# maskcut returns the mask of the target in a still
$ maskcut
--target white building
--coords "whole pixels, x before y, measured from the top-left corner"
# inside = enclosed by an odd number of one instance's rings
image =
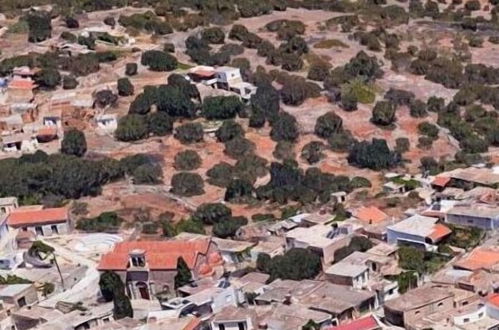
[[[58,208],[48,208],[44,209],[41,205],[36,207],[27,207],[19,208],[8,215],[7,220],[7,224],[10,228],[17,229],[24,231],[31,231],[34,235],[47,236],[70,233],[71,227],[69,213],[68,209],[64,207]]]

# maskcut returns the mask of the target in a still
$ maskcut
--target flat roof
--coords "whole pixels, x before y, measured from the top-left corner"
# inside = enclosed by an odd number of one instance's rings
[[[410,290],[404,294],[396,298],[389,300],[385,302],[385,307],[394,310],[403,311],[407,311],[419,308],[421,307],[453,296],[455,294],[447,287],[436,285],[427,285],[422,287],[421,287]]]
[[[15,284],[7,285],[7,286],[0,289],[0,297],[12,297],[20,293],[21,293],[31,287],[32,287],[32,283],[27,283],[29,284]]]
[[[333,226],[318,224],[311,227],[306,228],[302,227],[296,228],[286,233],[286,238],[291,238],[296,240],[307,244],[310,246],[320,248],[324,248],[332,244],[340,239],[347,237],[346,234],[339,233],[333,238],[328,238],[327,235],[333,230]]]
[[[334,275],[348,277],[356,277],[368,270],[368,267],[364,265],[360,264],[358,265],[347,262],[343,262],[341,261],[335,264],[334,264],[325,270],[325,273],[330,275]]]
[[[484,204],[478,203],[472,203],[474,204],[460,205],[456,205],[447,212],[448,214],[470,216],[477,217],[494,218],[499,217],[499,206],[495,205]]]
[[[438,218],[431,217],[419,215],[414,215],[393,225],[386,227],[390,230],[398,232],[401,232],[413,235],[424,237],[430,236],[434,231],[434,227],[438,220]]]

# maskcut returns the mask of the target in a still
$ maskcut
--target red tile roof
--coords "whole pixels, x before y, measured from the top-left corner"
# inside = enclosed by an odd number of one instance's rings
[[[22,89],[31,90],[37,87],[37,86],[32,80],[28,79],[14,79],[9,83],[8,87],[12,89]]]
[[[35,209],[31,210],[27,209],[19,210],[15,210],[8,216],[7,223],[10,226],[15,228],[23,226],[29,226],[45,224],[58,223],[68,221],[69,218],[68,209],[64,207],[60,208]]]
[[[207,255],[210,239],[200,239],[199,240],[189,241],[146,241],[124,242],[116,244],[113,251],[104,255],[101,259],[98,268],[100,270],[126,270],[129,258],[129,252],[133,250],[144,250],[146,261],[150,269],[159,270],[175,269],[177,265],[177,261],[179,257],[183,258],[190,269],[194,269],[199,254]]]
[[[373,224],[379,223],[384,221],[388,219],[388,215],[375,206],[371,206],[367,207],[363,207],[357,210],[355,214],[355,215],[359,220]]]
[[[441,187],[445,187],[448,184],[451,179],[450,177],[439,176],[435,177],[431,184],[437,186]]]
[[[450,229],[446,226],[442,224],[437,223],[434,227],[434,229],[433,231],[428,237],[432,239],[433,243],[452,233],[451,229]]]
[[[38,130],[37,136],[53,136],[57,135],[57,127],[53,126],[44,126]]]
[[[379,329],[380,327],[378,323],[374,317],[373,316],[369,316],[367,317],[361,318],[353,321],[347,324],[336,326],[331,327],[330,330],[370,330]]]
[[[190,73],[196,75],[198,75],[196,76],[207,78],[214,76],[216,73],[215,71],[205,70],[197,70]]]
[[[468,270],[486,269],[491,267],[499,263],[499,250],[495,249],[485,248],[479,247],[474,250],[466,257],[456,262],[455,266]]]
[[[490,303],[490,304],[495,306],[495,307],[499,308],[499,294],[496,293],[496,294],[491,295],[488,299],[488,303]]]

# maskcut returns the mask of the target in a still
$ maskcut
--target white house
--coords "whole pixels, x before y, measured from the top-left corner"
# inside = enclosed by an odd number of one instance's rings
[[[7,224],[10,228],[17,229],[24,231],[30,231],[36,235],[46,236],[70,233],[71,227],[69,213],[68,209],[64,207],[58,208],[49,208],[43,209],[41,205],[37,207],[33,207],[19,208],[10,213],[7,218]]]

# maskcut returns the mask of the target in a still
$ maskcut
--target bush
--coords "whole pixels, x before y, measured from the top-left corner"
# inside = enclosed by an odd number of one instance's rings
[[[321,142],[317,141],[314,141],[310,142],[304,146],[301,153],[301,157],[306,160],[309,164],[313,164],[316,163],[325,157],[325,156],[323,152],[324,148],[324,144]]]
[[[118,140],[127,142],[134,141],[146,138],[148,136],[149,132],[148,126],[145,117],[140,115],[131,114],[123,117],[118,121],[118,126],[115,132],[115,136]]]
[[[84,133],[76,129],[72,129],[65,133],[64,137],[61,143],[61,152],[68,155],[74,155],[78,157],[82,157],[86,153],[87,145]]]
[[[161,51],[155,50],[148,50],[143,53],[141,59],[141,65],[148,66],[151,71],[171,71],[177,68],[178,63],[175,57],[167,53]]]
[[[415,97],[415,95],[411,92],[403,90],[390,88],[390,90],[385,93],[384,98],[394,104],[400,106],[404,105],[408,106],[411,104]]]
[[[350,183],[352,189],[365,188],[370,188],[372,185],[370,181],[364,177],[356,176],[357,177],[353,177]]]
[[[373,107],[371,122],[377,125],[388,126],[392,124],[396,119],[395,112],[396,114],[396,108],[391,102],[387,101],[380,101],[376,103],[374,109]]]
[[[175,129],[174,137],[184,144],[188,144],[195,143],[203,141],[204,133],[203,126],[199,123],[187,123],[180,126]]]
[[[27,20],[29,30],[28,35],[28,41],[34,43],[40,42],[45,40],[51,38],[51,34],[52,30],[50,14],[44,11],[32,11],[27,15],[26,22]]]
[[[429,137],[434,139],[438,138],[438,136],[439,130],[437,126],[428,122],[423,122],[418,125],[418,130],[420,134],[425,135]]]
[[[177,195],[186,197],[190,197],[204,194],[204,183],[202,177],[198,174],[186,172],[176,173],[172,178],[171,183],[171,192]]]
[[[278,278],[285,280],[286,279],[294,280],[298,281],[306,279],[313,279],[318,275],[321,269],[321,261],[319,256],[307,249],[297,248],[293,248],[281,256],[277,256],[272,259],[267,270],[270,275],[270,282]]]
[[[236,137],[226,142],[225,141],[225,146],[224,153],[233,158],[238,159],[242,157],[253,153],[255,149],[255,144],[251,141],[245,138],[240,136],[241,137]]]
[[[62,81],[63,87],[63,89],[67,90],[74,89],[78,86],[78,82],[76,78],[75,77],[70,75],[65,75],[67,76],[64,76]]]
[[[308,79],[318,81],[324,81],[330,74],[330,70],[331,66],[330,64],[326,62],[320,61],[321,62],[313,63],[311,64],[309,70],[307,77]]]
[[[410,147],[410,142],[408,138],[402,137],[401,138],[397,138],[395,142],[396,142],[395,151],[401,154],[406,152],[409,151]]]
[[[79,21],[72,17],[67,17],[65,20],[65,21],[67,28],[73,29],[75,28],[79,28]]]
[[[204,224],[211,225],[221,221],[229,218],[232,216],[232,212],[230,208],[223,204],[219,203],[204,203],[199,206],[196,210],[193,216],[196,220],[200,221]]]
[[[61,81],[61,76],[58,70],[54,68],[43,68],[43,69],[36,73],[34,77],[35,82],[42,88],[47,89],[54,89],[60,85]]]
[[[174,119],[167,114],[163,112],[156,112],[148,114],[147,119],[147,123],[148,131],[154,135],[159,136],[164,136],[172,133],[173,127]]]
[[[125,67],[125,74],[128,76],[132,76],[137,74],[138,70],[138,65],[135,63],[127,63]]]
[[[237,96],[213,96],[205,98],[202,107],[202,115],[209,120],[214,120],[212,119],[220,120],[234,118],[243,108],[243,104]]]
[[[349,163],[355,166],[372,169],[377,171],[390,168],[396,165],[400,162],[400,155],[390,150],[385,140],[379,139],[373,139],[372,142],[364,141],[354,144],[347,158]]]
[[[343,123],[341,118],[335,113],[331,111],[317,118],[314,130],[315,134],[320,137],[326,139],[330,137],[334,134],[342,131]]]
[[[358,101],[356,96],[352,93],[341,94],[341,101],[340,105],[343,110],[348,111],[354,111],[358,109],[357,107],[357,103]]]
[[[215,223],[213,227],[213,234],[217,237],[225,239],[235,236],[238,229],[248,223],[248,219],[243,216],[239,216],[237,217],[232,217],[228,219]]]
[[[158,184],[162,182],[162,176],[163,176],[161,167],[157,164],[144,164],[139,166],[134,170],[132,174],[133,178],[133,184]]]
[[[427,116],[428,114],[426,110],[426,103],[420,100],[415,100],[411,102],[410,107],[410,115],[413,117],[417,118],[421,118]]]
[[[194,170],[200,167],[202,162],[201,158],[200,157],[196,151],[192,150],[184,150],[186,151],[179,152],[175,157],[174,161],[174,165],[175,169],[185,171],[189,171]]]
[[[329,145],[332,150],[336,152],[348,152],[355,142],[355,140],[352,136],[350,132],[341,132],[331,135],[331,136],[328,140]]]
[[[437,113],[444,109],[445,105],[445,100],[442,98],[434,96],[431,96],[427,101],[427,109],[428,111],[437,112]]]
[[[97,107],[104,108],[110,106],[114,106],[118,100],[118,96],[114,94],[111,90],[102,90],[97,92],[95,95],[95,104]]]
[[[121,96],[129,96],[134,94],[134,87],[128,78],[120,78],[119,80],[118,78],[117,84],[118,94]]]
[[[282,88],[280,92],[282,100],[284,104],[289,105],[297,106],[302,104],[307,98],[316,97],[320,96],[320,87],[313,83],[310,83],[301,77],[292,76],[285,80]]]
[[[103,232],[114,231],[118,230],[120,226],[123,221],[123,219],[118,216],[115,212],[105,212],[94,218],[85,219],[81,219],[77,222],[76,229],[81,230],[87,232]]]
[[[225,162],[221,162],[213,166],[212,168],[208,170],[206,174],[208,178],[208,183],[216,186],[223,187],[227,187],[230,183],[234,175],[233,174],[234,170],[233,166]]]
[[[209,43],[214,44],[224,44],[225,34],[221,28],[217,27],[213,27],[211,28],[207,28],[202,31],[201,34],[202,39]]]
[[[279,141],[276,145],[274,150],[273,155],[276,159],[286,160],[287,159],[295,159],[296,156],[294,150],[294,145],[292,142],[286,141]]]
[[[226,192],[224,198],[225,201],[235,203],[244,202],[248,201],[248,199],[253,197],[253,193],[254,189],[251,183],[246,180],[240,179],[234,179],[228,184]]]
[[[275,141],[281,141],[283,140],[293,142],[298,138],[299,135],[296,118],[291,115],[285,112],[283,112],[278,116],[276,120],[273,124],[270,134],[271,138]]]
[[[223,122],[223,123],[220,127],[216,132],[215,134],[219,142],[226,142],[235,138],[244,136],[244,132],[243,128],[239,124],[232,120],[227,120]]]
[[[167,113],[173,117],[180,117],[191,118],[195,116],[197,110],[195,105],[192,101],[188,93],[192,93],[196,91],[185,90],[185,87],[173,86],[160,86],[157,90],[157,107],[159,111],[163,111]]]

